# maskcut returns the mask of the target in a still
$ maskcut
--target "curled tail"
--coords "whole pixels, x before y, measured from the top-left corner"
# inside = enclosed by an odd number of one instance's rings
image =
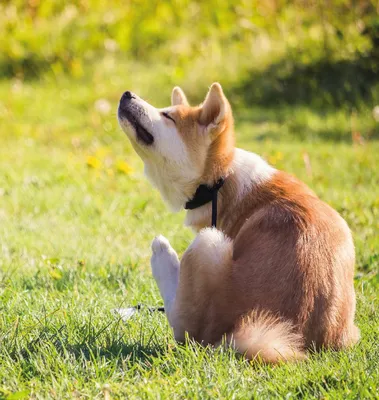
[[[303,348],[303,339],[301,335],[294,332],[294,327],[290,322],[282,320],[266,312],[260,312],[254,311],[243,317],[234,329],[232,333],[227,336],[227,345],[232,347],[237,351],[245,355],[249,359],[260,359],[264,362],[269,363],[277,363],[281,361],[288,361],[301,360],[306,358]]]

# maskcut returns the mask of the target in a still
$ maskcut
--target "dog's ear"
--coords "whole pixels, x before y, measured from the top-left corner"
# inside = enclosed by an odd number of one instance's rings
[[[228,101],[223,92],[222,88],[220,84],[216,82],[212,84],[203,103],[202,104],[200,109],[199,120],[200,125],[204,126],[208,132],[212,133],[216,133],[221,131],[227,122],[232,119],[231,108]]]
[[[189,106],[188,100],[187,100],[186,96],[183,91],[180,87],[174,87],[171,97],[171,104],[172,106],[181,105]]]

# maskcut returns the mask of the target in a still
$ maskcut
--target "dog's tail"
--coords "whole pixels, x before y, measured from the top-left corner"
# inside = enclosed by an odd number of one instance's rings
[[[290,361],[301,360],[306,358],[304,351],[302,336],[294,332],[294,327],[290,322],[282,320],[266,312],[260,312],[254,311],[243,317],[236,326],[231,334],[226,337],[226,344],[232,347],[237,351],[243,354],[250,360],[257,359],[267,363],[277,363],[283,361]]]

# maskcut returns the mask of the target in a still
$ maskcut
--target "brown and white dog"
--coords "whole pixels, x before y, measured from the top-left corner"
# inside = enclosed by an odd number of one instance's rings
[[[198,234],[183,256],[181,262],[167,239],[161,236],[155,238],[152,244],[151,268],[163,299],[168,320],[178,341],[183,341],[186,335],[203,344],[219,344],[223,342],[252,359],[257,357],[266,362],[304,358],[307,347],[341,349],[356,343],[359,338],[359,329],[354,325],[355,297],[353,282],[355,255],[351,233],[346,223],[338,213],[322,201],[303,183],[292,176],[273,168],[257,155],[234,147],[235,142],[232,111],[220,85],[214,82],[201,106],[190,107],[182,90],[176,86],[172,93],[172,106],[162,109],[155,108],[131,92],[125,92],[120,101],[118,112],[119,123],[144,163],[147,176],[173,210],[179,210],[193,197],[200,184],[212,186],[221,178],[226,179],[218,195],[218,229],[211,227],[211,202],[187,212],[186,221]]]

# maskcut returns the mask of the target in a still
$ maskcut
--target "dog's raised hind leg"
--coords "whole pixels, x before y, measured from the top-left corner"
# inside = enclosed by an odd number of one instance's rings
[[[168,319],[170,322],[170,313],[173,307],[174,302],[178,285],[180,264],[177,254],[168,241],[164,236],[160,235],[152,241],[152,249],[151,266],[153,275],[156,281],[164,302],[165,311]]]

